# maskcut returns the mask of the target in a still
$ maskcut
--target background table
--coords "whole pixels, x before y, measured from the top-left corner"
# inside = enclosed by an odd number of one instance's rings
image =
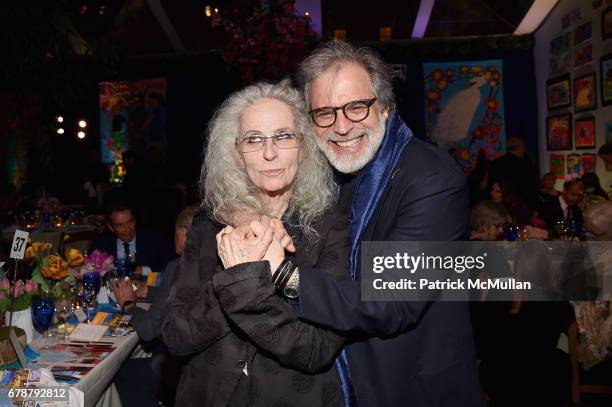
[[[121,407],[121,403],[116,390],[112,382],[115,375],[125,360],[130,357],[132,353],[139,341],[139,339],[135,331],[133,331],[127,335],[122,337],[104,337],[103,341],[113,342],[116,345],[112,352],[74,385],[74,387],[84,392],[85,407]],[[38,353],[43,346],[42,338],[38,335],[31,345]]]

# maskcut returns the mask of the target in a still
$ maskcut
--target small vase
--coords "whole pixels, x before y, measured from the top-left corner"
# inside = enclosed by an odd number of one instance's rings
[[[24,330],[27,338],[27,343],[31,343],[33,336],[33,332],[34,330],[32,321],[31,306],[26,309],[18,311],[14,311],[12,317],[12,325],[20,328]],[[5,324],[8,326],[10,322],[10,312],[5,312]]]

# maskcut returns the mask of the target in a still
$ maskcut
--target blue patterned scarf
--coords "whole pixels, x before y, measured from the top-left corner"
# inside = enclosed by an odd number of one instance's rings
[[[365,230],[371,219],[374,212],[390,181],[404,149],[413,136],[411,131],[396,113],[391,113],[387,119],[385,134],[380,146],[372,161],[359,173],[354,189],[350,215],[351,229],[350,271],[353,280],[357,280],[359,276],[358,268],[361,239]],[[352,387],[346,350],[344,348],[335,362],[344,401],[345,407],[353,407],[357,405]]]

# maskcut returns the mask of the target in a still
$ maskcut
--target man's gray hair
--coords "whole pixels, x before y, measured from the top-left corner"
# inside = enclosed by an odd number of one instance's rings
[[[240,134],[240,117],[246,109],[262,99],[275,99],[288,105],[293,113],[296,133],[301,137],[300,161],[293,187],[293,194],[283,217],[286,221],[296,215],[299,220],[299,226],[308,238],[316,238],[316,233],[311,224],[325,211],[334,205],[337,188],[333,180],[332,171],[326,160],[317,147],[313,137],[309,135],[310,128],[302,94],[285,80],[277,84],[259,83],[247,87],[230,95],[215,113],[208,127],[208,145],[206,149],[199,183],[202,202],[211,212],[214,219],[223,224],[235,226],[245,214],[269,215],[269,211],[264,207],[256,188],[241,165],[235,143]]]
[[[298,80],[303,88],[307,106],[310,110],[310,87],[313,80],[323,73],[330,69],[338,69],[347,64],[354,63],[363,67],[370,77],[373,93],[382,107],[391,111],[395,109],[395,103],[392,85],[392,74],[389,67],[373,49],[361,47],[357,48],[343,41],[332,41],[323,45],[314,51],[300,64],[298,72]]]

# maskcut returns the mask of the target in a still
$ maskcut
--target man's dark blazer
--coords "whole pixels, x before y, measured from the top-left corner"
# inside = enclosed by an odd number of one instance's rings
[[[484,398],[478,382],[476,359],[468,307],[468,303],[450,302],[362,302],[359,282],[339,280],[313,269],[300,271],[300,318],[343,331],[353,343],[347,346],[351,379],[359,407],[390,406],[431,407],[444,406],[461,407],[475,407],[484,405]],[[465,238],[469,213],[469,199],[465,178],[458,166],[446,152],[419,139],[413,138],[406,147],[390,182],[365,231],[362,241],[451,241]]]
[[[167,241],[159,234],[146,231],[137,231],[136,236],[136,266],[149,266],[153,272],[163,272],[168,262],[174,257]],[[101,250],[112,255],[115,259],[117,255],[117,236],[113,233],[108,232],[99,236],[90,246],[90,252],[96,249]]]
[[[563,211],[558,197],[549,200],[542,206],[540,216],[546,224],[549,230],[555,231],[555,225],[557,221],[564,219]],[[583,221],[582,211],[576,206],[568,206],[568,215],[566,221],[573,221],[577,227],[582,227]]]

